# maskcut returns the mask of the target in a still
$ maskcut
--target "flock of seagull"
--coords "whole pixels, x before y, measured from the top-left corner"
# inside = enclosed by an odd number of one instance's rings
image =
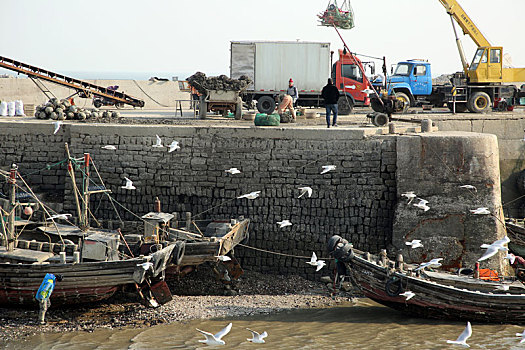
[[[228,325],[217,333],[213,334],[209,332],[201,330],[197,328],[196,330],[204,335],[207,338],[204,340],[199,340],[199,342],[212,346],[217,345],[225,345],[226,343],[221,339],[230,332],[232,328],[232,323],[229,323]],[[252,333],[252,338],[247,338],[247,341],[253,343],[260,344],[265,342],[264,338],[268,336],[267,332],[259,333],[248,328],[245,328]]]

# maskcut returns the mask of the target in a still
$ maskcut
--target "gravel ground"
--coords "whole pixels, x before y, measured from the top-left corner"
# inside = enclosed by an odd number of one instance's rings
[[[333,297],[324,283],[309,281],[297,276],[287,276],[269,275],[246,271],[244,275],[229,288],[225,289],[224,285],[216,280],[211,268],[204,266],[197,271],[179,280],[173,280],[168,282],[174,297],[172,301],[156,309],[147,308],[140,303],[134,293],[120,292],[109,300],[95,304],[57,308],[51,308],[46,315],[47,325],[37,325],[38,309],[16,309],[0,308],[0,338],[4,341],[45,332],[93,331],[100,328],[120,329],[128,327],[146,327],[164,323],[182,322],[194,319],[201,319],[221,317],[238,317],[259,314],[266,314],[289,309],[328,307],[351,301],[352,297],[351,293],[339,293]]]

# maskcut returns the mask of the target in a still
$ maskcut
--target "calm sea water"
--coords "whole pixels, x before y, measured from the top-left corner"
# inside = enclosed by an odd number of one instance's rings
[[[298,310],[244,318],[196,321],[138,329],[114,330],[98,330],[93,333],[79,332],[56,334],[44,334],[21,341],[3,343],[0,339],[0,347],[7,349],[139,349],[201,349],[212,348],[235,349],[343,349],[443,349],[460,348],[446,344],[447,339],[455,340],[465,327],[465,323],[460,322],[435,321],[410,318],[366,299],[361,299],[355,304],[326,309]],[[468,341],[472,349],[525,349],[525,344],[520,345],[515,333],[522,332],[525,327],[510,325],[486,325],[473,323],[473,336]],[[198,328],[216,333],[230,322],[233,322],[233,328],[225,338],[226,346],[212,347],[200,344],[198,340],[203,338],[194,328]],[[269,333],[265,344],[251,344],[246,341],[250,334],[246,327],[261,332],[265,330]]]

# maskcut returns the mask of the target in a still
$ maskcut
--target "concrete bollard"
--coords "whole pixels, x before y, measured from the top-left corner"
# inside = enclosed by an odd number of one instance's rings
[[[432,132],[432,120],[428,119],[425,119],[421,121],[421,132],[425,133],[426,132]]]
[[[61,264],[65,264],[66,262],[66,253],[64,252],[60,252],[59,254],[60,258],[60,262]]]
[[[74,263],[80,263],[80,252],[76,251],[73,253]]]
[[[393,123],[389,123],[388,126],[389,130],[389,134],[395,134],[396,132],[396,125]]]

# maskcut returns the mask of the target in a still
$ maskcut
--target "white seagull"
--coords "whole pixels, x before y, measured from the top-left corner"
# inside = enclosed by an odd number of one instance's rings
[[[491,213],[488,208],[485,207],[481,207],[473,210],[470,210],[471,213],[475,215],[490,215]]]
[[[510,287],[511,286],[507,284],[504,284],[496,286],[495,290],[508,291],[509,291]]]
[[[406,197],[408,201],[407,204],[409,204],[411,203],[413,199],[417,197],[415,193],[413,191],[409,191],[409,192],[402,193],[401,196]]]
[[[305,263],[318,267],[316,268],[316,272],[317,271],[321,270],[326,264],[324,260],[317,260],[317,257],[314,251],[312,254],[311,260]]]
[[[413,240],[410,242],[406,242],[404,243],[408,246],[411,246],[412,249],[419,248],[419,247],[423,247],[423,243],[422,245],[421,240]]]
[[[261,191],[257,191],[242,195],[236,198],[240,199],[244,198],[251,199],[251,200],[255,199],[260,196]]]
[[[125,186],[121,186],[121,188],[129,190],[133,190],[137,188],[134,186],[133,185],[133,181],[126,177],[124,178],[126,182]]]
[[[215,258],[216,258],[220,261],[224,262],[229,261],[231,261],[231,258],[228,256],[222,255],[218,255],[220,256],[215,256]]]
[[[168,146],[169,148],[168,153],[170,153],[176,150],[180,149],[179,142],[177,141],[172,141],[172,143]],[[157,142],[158,144],[158,139]]]
[[[156,142],[152,147],[156,148],[160,148],[165,147],[162,144],[162,140],[157,134],[156,137]]]
[[[56,134],[59,130],[63,123],[61,122],[63,121],[55,121],[54,123],[53,121],[54,129],[54,133],[52,134]]]
[[[107,150],[116,150],[117,148],[116,146],[112,145],[104,145],[106,146],[102,146],[101,148]]]
[[[279,228],[283,228],[287,226],[291,226],[293,224],[288,220],[284,220],[282,221],[278,221],[277,224],[281,227]]]
[[[463,185],[458,187],[460,188],[472,190],[476,192],[477,192],[477,188],[475,186],[471,185]]]
[[[405,291],[405,292],[398,295],[403,296],[405,297],[407,301],[411,299],[411,298],[415,296],[415,295],[416,294],[411,291]]]
[[[500,251],[508,251],[508,247],[503,246],[511,241],[510,240],[506,235],[503,239],[499,240],[496,241],[489,245],[490,244],[482,244],[480,247],[487,250],[484,255],[480,258],[479,257],[478,262],[486,260],[490,258]]]
[[[516,333],[517,338],[518,337],[521,337],[522,338],[520,342],[520,344],[523,343],[525,343],[525,330],[521,333]]]
[[[323,169],[320,174],[324,174],[330,172],[328,171],[332,171],[336,169],[336,166],[334,165],[325,165],[321,167],[323,168],[321,169]]]
[[[427,267],[434,267],[436,268],[441,266],[442,264],[439,262],[444,259],[442,258],[435,258],[428,262],[425,262],[419,265],[419,267],[414,270],[417,271],[423,269]]]
[[[249,330],[252,334],[252,338],[247,338],[247,341],[254,343],[265,343],[264,338],[266,338],[268,335],[266,331],[265,331],[261,334],[248,328],[245,329]]]
[[[306,193],[310,199],[311,196],[313,191],[311,187],[305,186],[306,187],[301,187],[297,188],[301,191],[301,193],[298,198],[302,198]]]
[[[68,220],[68,218],[72,217],[72,214],[59,214],[51,216],[46,220],[57,220],[59,219],[64,220]]]
[[[465,342],[471,337],[472,333],[472,328],[470,322],[467,322],[467,326],[464,330],[455,341],[449,340],[447,340],[447,343],[456,345],[460,345],[464,347],[471,347]]]
[[[215,335],[211,333],[197,329],[196,330],[203,334],[206,338],[206,340],[199,340],[199,342],[204,343],[208,345],[225,345],[225,343],[222,339],[223,337],[229,333],[232,327],[232,323],[229,323],[227,326],[217,333]]]
[[[424,210],[425,212],[429,210],[431,208],[426,204],[430,203],[428,201],[420,198],[415,198],[419,200],[419,202],[414,204],[413,205],[418,208]]]
[[[233,167],[234,168],[231,168],[227,170],[225,170],[225,172],[230,173],[232,175],[238,174],[242,172],[237,168]]]
[[[150,269],[153,269],[153,263],[151,262],[144,262],[146,263],[137,264],[138,267],[141,267],[146,271]]]
[[[510,253],[508,253],[505,257],[504,259],[508,259],[510,264],[514,264],[516,257],[514,254]]]

